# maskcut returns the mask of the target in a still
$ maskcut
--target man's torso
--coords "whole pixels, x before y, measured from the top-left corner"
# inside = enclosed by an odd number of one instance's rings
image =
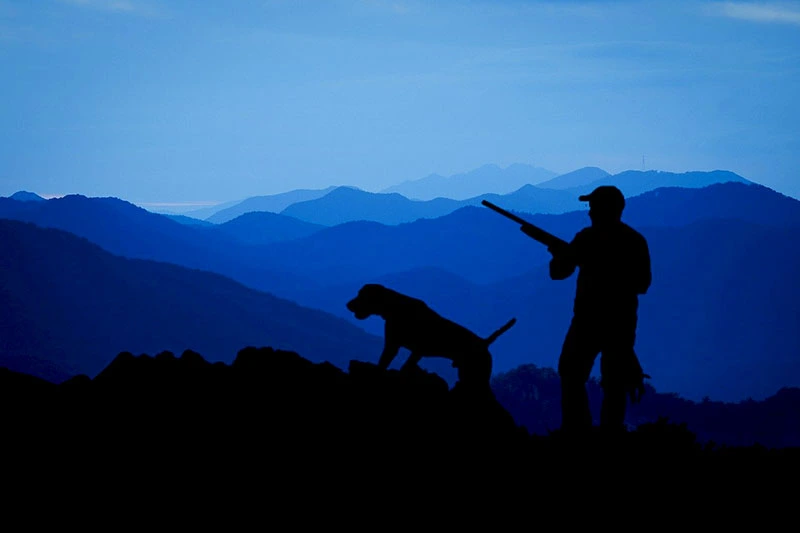
[[[643,236],[622,222],[606,228],[588,227],[578,233],[573,241],[576,257],[576,262],[579,269],[574,307],[575,314],[592,316],[609,320],[635,320],[638,303],[638,297],[635,280],[643,275],[642,269],[650,267],[642,261],[642,246]]]

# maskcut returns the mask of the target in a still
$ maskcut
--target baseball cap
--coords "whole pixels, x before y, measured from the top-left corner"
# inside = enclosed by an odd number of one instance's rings
[[[625,203],[624,195],[617,187],[609,185],[596,187],[590,194],[579,196],[579,200],[593,202],[610,206],[616,206],[624,209]]]

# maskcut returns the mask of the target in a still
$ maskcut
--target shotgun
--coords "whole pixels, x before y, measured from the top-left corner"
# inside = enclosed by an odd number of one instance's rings
[[[557,250],[569,246],[567,242],[538,227],[486,200],[482,200],[482,205],[486,206],[504,216],[521,225],[521,231],[535,240],[547,246],[549,250]]]

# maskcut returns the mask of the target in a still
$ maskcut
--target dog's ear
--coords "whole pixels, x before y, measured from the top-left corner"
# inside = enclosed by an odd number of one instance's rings
[[[361,305],[366,307],[374,314],[384,315],[385,303],[387,293],[387,289],[383,286],[379,284],[366,284],[361,289],[357,297]]]
[[[358,294],[364,297],[371,298],[385,292],[385,288],[381,285],[377,284],[367,284],[362,287]]]

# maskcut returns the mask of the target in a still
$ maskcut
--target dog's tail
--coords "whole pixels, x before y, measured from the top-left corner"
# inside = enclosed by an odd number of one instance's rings
[[[504,333],[513,326],[516,322],[516,318],[512,318],[512,319],[499,329],[486,338],[486,342],[487,346],[493,343],[498,337]]]

